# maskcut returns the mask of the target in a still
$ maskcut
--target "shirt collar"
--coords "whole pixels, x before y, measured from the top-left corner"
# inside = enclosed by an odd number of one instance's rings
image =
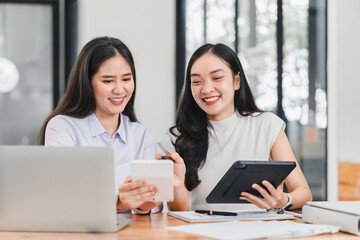
[[[127,134],[126,127],[128,120],[128,119],[125,115],[121,114],[120,115],[120,125],[117,131],[116,135],[119,135],[120,139],[125,143],[127,143]]]
[[[105,128],[102,125],[96,116],[95,113],[92,113],[89,117],[89,124],[92,136],[93,137],[95,137],[107,132]],[[121,114],[120,115],[120,125],[115,134],[114,133],[115,138],[120,138],[125,144],[127,141],[127,135],[125,127],[125,123],[127,120],[128,119]]]

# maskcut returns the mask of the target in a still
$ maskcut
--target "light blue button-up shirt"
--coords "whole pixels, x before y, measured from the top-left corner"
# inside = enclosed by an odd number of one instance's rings
[[[94,113],[84,118],[77,118],[61,115],[57,115],[50,120],[46,128],[45,137],[45,146],[105,146],[112,147],[114,151],[115,165],[115,178],[116,190],[119,185],[124,182],[125,178],[131,175],[130,169],[130,164],[132,160],[141,159],[155,159],[156,149],[156,141],[152,131],[148,128],[136,122],[131,122],[126,115],[120,114],[121,119],[121,123],[116,133],[112,136],[106,131]]]

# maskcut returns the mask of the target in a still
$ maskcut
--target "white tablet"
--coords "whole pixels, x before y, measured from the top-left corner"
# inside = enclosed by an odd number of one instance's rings
[[[134,160],[131,165],[131,173],[133,181],[142,180],[146,180],[148,185],[155,185],[159,188],[159,192],[155,196],[147,201],[166,201],[170,202],[173,201],[173,160]]]

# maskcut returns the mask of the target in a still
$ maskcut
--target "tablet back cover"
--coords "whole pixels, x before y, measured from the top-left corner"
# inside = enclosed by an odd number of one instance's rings
[[[240,192],[248,192],[257,196],[262,197],[258,191],[252,188],[252,184],[256,183],[262,186],[266,189],[261,183],[264,180],[269,181],[273,186],[277,187],[289,174],[296,166],[296,162],[270,161],[236,161],[225,174],[223,177],[210,193],[206,199],[207,203],[248,203],[248,202],[240,199]]]

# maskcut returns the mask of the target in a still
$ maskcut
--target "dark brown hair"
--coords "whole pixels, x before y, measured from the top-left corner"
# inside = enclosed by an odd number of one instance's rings
[[[136,78],[135,67],[132,55],[130,51],[124,43],[118,39],[110,37],[100,37],[92,40],[85,45],[79,54],[68,78],[68,84],[64,95],[57,106],[44,122],[38,136],[38,145],[44,145],[45,141],[45,130],[50,119],[57,115],[65,115],[78,118],[83,118],[88,116],[95,111],[96,104],[91,82],[93,77],[97,72],[101,64],[110,58],[118,54],[122,55],[126,60],[130,66],[135,86],[133,93],[123,112],[133,122],[137,120],[134,110],[134,105],[136,85]]]
[[[177,137],[174,145],[176,150],[184,160],[186,167],[185,183],[188,190],[190,191],[194,188],[199,185],[201,181],[198,176],[198,169],[205,164],[209,144],[208,141],[208,127],[211,127],[205,112],[198,106],[193,97],[191,91],[191,69],[195,61],[207,53],[212,53],[224,61],[230,68],[234,76],[239,73],[241,82],[240,89],[235,91],[234,98],[235,109],[243,116],[248,116],[256,112],[262,112],[256,105],[240,61],[235,52],[230,48],[223,44],[205,44],[196,50],[190,59],[187,67],[183,93],[180,98],[176,116],[176,125],[170,129],[171,134]]]

